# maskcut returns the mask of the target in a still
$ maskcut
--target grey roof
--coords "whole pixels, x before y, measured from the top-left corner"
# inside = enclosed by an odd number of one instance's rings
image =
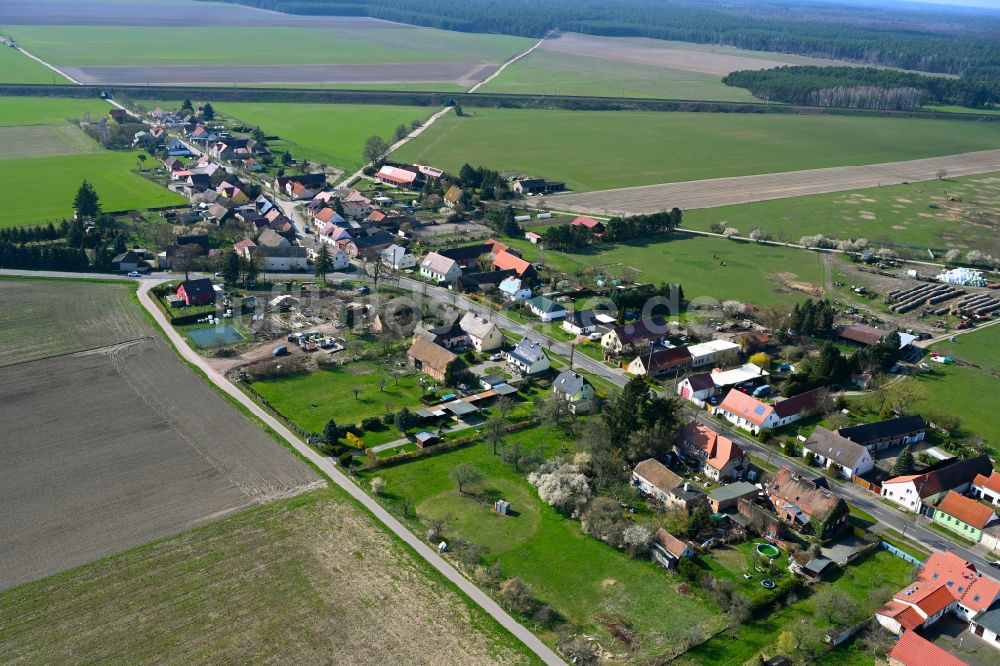
[[[986,611],[974,619],[974,623],[984,627],[995,633],[1000,634],[1000,606]]]
[[[818,557],[811,560],[802,568],[807,571],[816,575],[820,575],[825,568],[831,564],[832,564],[832,560],[824,557]]]
[[[545,357],[544,351],[540,345],[524,337],[512,351],[508,352],[509,355],[529,365],[534,363]]]
[[[464,416],[479,411],[477,407],[467,402],[460,400],[456,400],[451,402],[440,405],[440,407],[452,412],[455,416]]]
[[[753,484],[745,481],[738,482],[725,485],[715,490],[708,494],[708,498],[722,502],[737,499],[752,493],[755,494],[761,490]]]
[[[565,308],[561,305],[543,296],[537,296],[527,300],[524,302],[529,306],[544,313],[565,312]]]
[[[570,370],[563,370],[557,377],[553,385],[556,390],[563,394],[571,396],[575,395],[581,391],[587,384],[586,379],[581,375]]]
[[[502,396],[509,395],[517,393],[517,389],[509,384],[505,383],[501,383],[492,387],[493,391]]]
[[[696,392],[715,388],[715,382],[713,381],[711,373],[703,373],[701,374],[693,375],[687,378],[692,390]]]
[[[481,382],[492,387],[493,386],[505,383],[506,379],[501,374],[497,373],[492,374],[484,375],[479,378]]]
[[[925,430],[925,424],[922,417],[914,415],[915,416],[904,416],[871,423],[862,424],[839,429],[838,432],[841,436],[863,445],[869,442],[898,437]]]
[[[821,426],[817,426],[804,445],[804,449],[831,460],[847,468],[854,469],[857,465],[868,452],[865,447]]]

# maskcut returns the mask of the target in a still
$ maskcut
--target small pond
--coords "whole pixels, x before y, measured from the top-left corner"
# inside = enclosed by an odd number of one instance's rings
[[[226,344],[245,341],[245,337],[231,324],[220,325],[196,329],[188,331],[189,337],[200,347],[209,347],[221,344]]]

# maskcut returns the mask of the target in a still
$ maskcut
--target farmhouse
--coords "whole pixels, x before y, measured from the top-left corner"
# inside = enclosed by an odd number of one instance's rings
[[[812,454],[816,464],[826,469],[833,469],[841,476],[848,479],[865,474],[874,468],[874,463],[867,448],[821,426],[817,426],[811,434],[803,447],[803,455]]]
[[[988,456],[982,455],[969,459],[945,463],[942,467],[919,474],[896,477],[882,483],[882,497],[904,509],[914,512],[922,512],[923,502],[932,503],[950,490],[961,493],[968,489],[977,476],[992,474],[992,465]]]
[[[902,416],[881,421],[842,428],[837,431],[841,436],[868,448],[872,452],[903,445],[913,444],[924,440],[926,429],[924,421],[920,416]]]
[[[393,270],[403,270],[411,268],[416,265],[416,260],[414,255],[405,248],[395,244],[390,245],[390,246],[379,251],[382,261],[385,265]]]
[[[389,166],[382,166],[374,177],[378,180],[386,184],[398,187],[409,187],[414,185],[418,178],[418,174],[416,172],[397,167]]]
[[[807,528],[820,539],[828,538],[845,525],[849,511],[847,504],[825,487],[817,482],[806,478],[787,467],[782,467],[775,475],[774,479],[766,487],[766,492],[774,510],[781,519],[802,529]]]
[[[355,258],[365,256],[371,253],[377,253],[393,244],[394,240],[393,236],[387,232],[379,231],[369,235],[358,234],[351,238],[338,241],[338,245],[348,253],[348,255]]]
[[[595,392],[593,386],[581,375],[570,370],[565,370],[558,375],[553,383],[553,393],[567,403],[573,414],[586,414],[592,410],[595,398]]]
[[[462,189],[456,185],[452,185],[445,193],[443,198],[446,206],[450,208],[455,208],[460,202],[464,193]]]
[[[720,487],[708,494],[707,499],[711,510],[715,513],[721,513],[726,510],[735,508],[739,505],[739,500],[744,499],[752,501],[756,498],[761,491],[755,484],[744,481],[737,481]]]
[[[462,318],[459,324],[461,329],[466,335],[474,349],[479,352],[486,352],[498,349],[503,345],[503,335],[499,327],[494,323],[472,312],[468,312]]]
[[[717,482],[728,479],[740,478],[747,467],[748,461],[740,447],[733,441],[707,426],[697,421],[693,421],[679,431],[676,441],[676,447],[681,453],[698,461],[702,473]]]
[[[331,262],[332,269],[335,271],[341,271],[350,267],[350,259],[345,251],[334,245],[327,247],[327,252]],[[318,255],[318,250],[312,249],[308,251],[311,258],[315,260]]]
[[[407,353],[409,365],[419,371],[439,381],[443,381],[449,364],[455,361],[457,357],[454,353],[434,343],[432,338],[428,335],[423,333],[418,333],[414,337],[411,345]]]
[[[681,397],[687,400],[703,402],[709,399],[715,392],[716,386],[711,373],[701,373],[703,374],[693,375],[687,377],[678,383],[677,392]]]
[[[540,344],[534,342],[524,337],[512,350],[504,352],[505,359],[509,365],[526,375],[533,375],[549,371],[550,363]]]
[[[693,544],[673,536],[663,528],[659,528],[653,536],[651,546],[652,557],[655,562],[668,569],[673,568],[683,558],[694,558]]]
[[[735,389],[731,390],[719,406],[713,409],[713,413],[723,417],[738,427],[754,434],[764,430],[777,428],[794,422],[814,412],[818,405],[820,399],[825,393],[825,388],[819,388],[782,400],[770,405]]]
[[[930,626],[950,611],[963,620],[969,622],[974,633],[986,638],[987,624],[992,624],[1000,594],[1000,584],[978,572],[974,564],[965,560],[949,551],[935,551],[919,570],[916,581],[895,594],[893,598],[877,611],[876,618],[880,625],[897,634],[903,633],[902,641],[915,630]],[[994,630],[992,645],[996,648],[1000,647]],[[922,664],[930,662],[916,662]]]
[[[507,250],[495,252],[492,264],[496,270],[514,270],[517,276],[525,281],[529,281],[536,280],[538,276],[537,270],[527,261]]]
[[[562,318],[566,316],[566,311],[563,306],[551,300],[544,296],[537,296],[524,301],[527,308],[544,322],[550,322]]]
[[[997,514],[988,506],[950,490],[933,511],[932,518],[934,522],[955,532],[967,539],[978,543],[983,535],[983,529],[991,522],[997,520]]]
[[[417,332],[421,332],[426,336],[435,344],[449,350],[456,349],[460,350],[466,348],[469,343],[468,337],[460,325],[459,321],[453,321],[450,323],[434,327],[422,328]]]
[[[605,231],[605,225],[601,222],[585,216],[578,216],[571,222],[571,226],[576,227],[581,227],[586,229],[596,238],[602,237]]]
[[[994,472],[988,476],[981,474],[977,474],[973,481],[972,486],[975,496],[995,506],[1000,506],[1000,473]]]
[[[736,361],[739,357],[740,351],[738,344],[725,340],[712,340],[707,342],[687,346],[691,359],[691,366],[695,368],[711,365],[716,366],[726,365]]]
[[[511,189],[515,192],[522,195],[526,195],[547,194],[564,190],[565,188],[565,182],[549,181],[543,178],[537,178],[527,177],[513,179]]]
[[[644,318],[633,323],[615,326],[601,338],[601,345],[609,352],[615,355],[621,355],[630,351],[636,351],[640,345],[658,343],[666,336],[669,328],[663,317],[656,316],[649,318]]]
[[[195,306],[206,305],[214,303],[216,298],[216,294],[211,280],[207,278],[199,278],[201,279],[186,280],[177,289],[176,294],[187,306]]]
[[[129,272],[138,270],[142,267],[145,267],[143,259],[135,250],[129,250],[114,257],[112,261],[112,270],[119,272]]]
[[[885,337],[893,332],[892,330],[879,329],[865,324],[856,324],[843,327],[838,331],[838,335],[841,340],[863,346],[872,346],[878,343]],[[904,349],[917,339],[916,336],[906,333],[900,331],[896,331],[900,338],[900,349]]]
[[[587,309],[585,310],[575,310],[567,315],[562,324],[562,328],[568,332],[575,335],[587,335],[597,331],[597,322],[593,310]]]
[[[925,666],[929,664],[936,666],[969,666],[967,663],[912,631],[906,631],[894,645],[888,655],[888,666]]]
[[[686,368],[690,366],[691,359],[689,347],[680,347],[662,348],[639,355],[628,364],[627,372],[633,375],[642,375],[654,377],[671,370]]]
[[[691,509],[696,501],[703,499],[702,495],[693,489],[679,476],[655,459],[647,459],[637,464],[632,473],[632,482],[644,495],[652,498],[662,503],[668,508],[681,509],[687,511]]]
[[[420,273],[423,277],[440,282],[452,283],[461,273],[461,269],[456,261],[440,254],[436,252],[430,252],[420,263]]]
[[[721,390],[750,385],[770,374],[755,364],[746,364],[741,367],[726,371],[693,375],[681,381],[678,385],[678,395],[685,399],[704,402]]]
[[[514,275],[514,271],[489,271],[477,273],[465,273],[461,275],[452,283],[452,288],[463,293],[470,293],[485,292],[498,287],[505,280]]]
[[[485,255],[492,256],[497,252],[502,250],[496,248],[506,249],[506,246],[495,241],[473,245],[443,249],[438,252],[440,255],[453,260],[458,264],[461,269],[467,269],[476,265],[479,257]]]
[[[532,290],[525,285],[523,280],[512,275],[501,281],[498,288],[504,300],[515,302],[525,300],[532,297]]]

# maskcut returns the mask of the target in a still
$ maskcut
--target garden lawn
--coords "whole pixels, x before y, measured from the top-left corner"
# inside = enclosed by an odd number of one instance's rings
[[[87,113],[95,120],[107,114],[112,108],[107,102],[97,99],[55,98],[35,97],[0,97],[0,126],[35,125],[55,125],[64,124],[73,119],[80,119]],[[7,49],[0,49],[1,54]]]
[[[294,158],[311,160],[350,170],[360,167],[363,162],[362,153],[366,139],[373,135],[380,135],[391,143],[394,130],[401,124],[409,128],[412,120],[425,120],[431,111],[423,107],[337,104],[237,103],[223,102],[214,105],[217,111],[233,117],[250,126],[259,126],[268,136],[277,135],[282,141],[269,141],[269,147],[277,153],[289,150]]]
[[[0,83],[19,84],[68,84],[69,82],[65,77],[47,68],[16,50],[8,47],[0,47]]]
[[[663,653],[678,643],[687,628],[700,623],[710,631],[721,628],[721,618],[710,602],[698,597],[684,597],[674,590],[679,580],[646,560],[634,560],[583,533],[578,522],[566,518],[542,503],[524,477],[494,457],[485,443],[364,473],[365,477],[380,476],[387,482],[386,503],[399,513],[401,497],[412,498],[419,519],[446,519],[445,539],[452,535],[477,543],[487,548],[486,561],[499,563],[505,577],[521,577],[540,600],[553,606],[570,623],[581,626],[589,634],[597,634],[607,646],[611,641],[596,619],[603,614],[623,615],[637,632],[636,653],[647,657]],[[574,444],[554,429],[540,427],[506,436],[507,441],[519,440],[527,447],[543,447],[546,457],[563,449],[570,452]],[[460,494],[449,478],[450,469],[463,462],[480,469],[485,478],[475,489],[479,497]],[[499,497],[509,500],[515,515],[504,517],[493,513],[492,502]]]
[[[357,362],[331,370],[322,369],[311,373],[255,382],[251,387],[284,416],[309,432],[322,432],[324,426],[331,418],[341,425],[359,423],[364,417],[383,416],[388,411],[397,412],[404,406],[414,412],[421,407],[419,400],[422,390],[415,375],[399,378],[398,383],[378,366],[364,362]],[[387,379],[383,392],[379,388],[379,382],[383,377]],[[361,390],[356,400],[352,390],[359,386]],[[402,437],[398,435],[386,441]]]
[[[101,153],[20,159],[0,160],[0,182],[5,183],[0,190],[0,210],[5,211],[0,218],[0,228],[60,221],[73,215],[72,201],[83,179],[91,181],[99,196],[104,211],[113,212],[180,204],[186,202],[182,197],[135,173],[136,163],[135,153],[123,152],[99,152]]]
[[[513,63],[502,74],[478,91],[488,93],[509,93],[679,99],[738,102],[756,101],[747,90],[724,85],[718,76],[649,65],[622,62],[598,57],[579,56],[538,49],[528,56]]]
[[[201,26],[193,27],[17,25],[6,28],[25,49],[54,64],[68,66],[284,64],[347,64],[463,61],[500,63],[531,45],[532,40],[520,37],[452,32],[423,28],[387,28],[383,26],[336,28]]]
[[[736,640],[726,635],[717,636],[687,653],[680,663],[704,666],[743,664],[761,651],[771,654],[781,632],[794,630],[805,622],[813,622],[819,630],[830,628],[830,623],[816,611],[813,595],[803,590],[798,593],[800,599],[789,607],[764,612],[742,626]],[[913,567],[904,560],[879,549],[858,563],[849,567],[815,589],[831,586],[849,595],[869,615],[895,592],[909,582]],[[883,590],[884,594],[877,595],[879,600],[868,599],[872,590]]]
[[[1000,367],[1000,326],[991,326],[982,330],[957,337],[957,342],[940,342],[930,348],[980,366],[976,367],[931,363],[933,370],[909,381],[918,381],[927,391],[927,397],[914,405],[913,410],[929,417],[940,414],[954,414],[961,418],[963,434],[980,436],[995,456],[1000,452],[1000,423],[997,419],[995,401],[983,397],[1000,395],[1000,377],[994,374]]]
[[[579,191],[850,165],[861,165],[959,153],[1000,147],[1000,125],[949,120],[778,114],[696,113],[498,109],[469,109],[463,118],[450,113],[393,155],[396,160],[430,164],[456,173],[465,162],[565,181],[570,189]]]
[[[947,248],[977,249],[994,254],[1000,253],[1000,234],[983,232],[1000,226],[1000,172],[958,178],[799,197],[713,208],[684,211],[684,227],[708,231],[714,223],[720,223],[736,228],[745,236],[756,226],[776,239],[795,241],[806,235],[820,234],[839,239],[863,237],[881,243],[919,249],[932,248],[942,252]]]

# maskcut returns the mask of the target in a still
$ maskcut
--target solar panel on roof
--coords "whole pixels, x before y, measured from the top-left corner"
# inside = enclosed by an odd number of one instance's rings
[[[760,415],[764,413],[765,411],[765,407],[761,405],[759,405],[754,409],[754,413]]]

